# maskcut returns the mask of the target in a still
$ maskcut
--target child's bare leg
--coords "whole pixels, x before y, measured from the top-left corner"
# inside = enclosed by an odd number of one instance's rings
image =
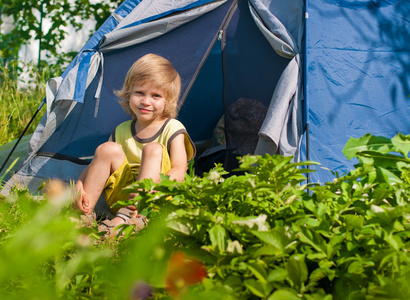
[[[107,180],[114,171],[121,166],[125,158],[125,155],[120,145],[113,142],[106,142],[97,148],[93,159],[90,165],[84,170],[76,184],[76,188],[79,195],[74,199],[75,203],[80,210],[86,214],[92,213]]]
[[[163,149],[161,144],[157,143],[150,143],[145,145],[142,152],[141,164],[139,172],[137,179],[138,180],[149,178],[153,179],[154,182],[159,182],[160,180],[161,165],[162,159],[162,153]],[[111,220],[114,224],[118,225],[123,223],[126,221],[119,216],[117,216]],[[135,210],[135,215],[139,214],[138,213],[135,206],[128,206],[126,207],[132,210]],[[129,196],[131,199],[137,195],[135,193]]]
[[[143,149],[142,154],[141,165],[137,180],[139,180],[151,178],[154,182],[158,183],[160,180],[161,165],[162,161],[163,146],[158,143],[150,143],[145,145]]]

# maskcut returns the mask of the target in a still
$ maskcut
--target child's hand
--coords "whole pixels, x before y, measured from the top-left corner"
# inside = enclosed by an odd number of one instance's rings
[[[73,198],[73,206],[78,209],[82,212],[86,214],[89,214],[89,201],[87,200],[87,196],[84,190],[81,192],[77,190]]]

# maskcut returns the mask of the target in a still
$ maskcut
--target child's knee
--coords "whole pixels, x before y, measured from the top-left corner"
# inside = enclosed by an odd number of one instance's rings
[[[163,146],[159,143],[153,142],[154,143],[149,143],[144,146],[142,155],[144,156],[157,157],[162,157],[163,150]]]
[[[124,153],[122,147],[118,144],[114,142],[106,142],[98,146],[95,152],[95,157],[110,157],[120,155],[118,156],[123,156]]]

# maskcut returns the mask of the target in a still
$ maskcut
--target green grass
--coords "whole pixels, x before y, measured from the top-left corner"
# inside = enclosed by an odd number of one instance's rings
[[[45,84],[49,77],[49,73],[46,68],[43,72],[39,72],[34,68],[30,75],[30,88],[19,88],[17,77],[19,69],[17,61],[12,61],[5,64],[0,64],[0,146],[1,146],[19,137],[37,109],[45,96]],[[27,130],[26,135],[32,133],[41,119],[41,115],[45,112],[45,108],[44,111],[38,115]]]

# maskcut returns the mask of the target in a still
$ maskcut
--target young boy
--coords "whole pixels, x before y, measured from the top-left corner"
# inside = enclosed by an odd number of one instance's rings
[[[92,213],[102,191],[109,206],[120,200],[128,200],[136,195],[126,195],[120,191],[137,180],[150,178],[155,182],[159,182],[161,173],[169,175],[171,180],[182,181],[185,176],[188,161],[195,156],[195,148],[184,126],[175,119],[177,104],[181,87],[180,76],[169,61],[162,57],[152,54],[147,54],[136,61],[127,73],[124,84],[121,90],[114,93],[121,99],[120,105],[132,116],[132,120],[126,121],[115,128],[108,142],[102,144],[96,150],[93,160],[80,176],[76,184],[78,195],[73,201],[79,210],[88,215]],[[115,226],[123,223],[134,224],[141,228],[145,225],[144,220],[137,212],[135,207],[127,207],[119,210],[115,218],[103,222],[99,229],[113,235]]]

